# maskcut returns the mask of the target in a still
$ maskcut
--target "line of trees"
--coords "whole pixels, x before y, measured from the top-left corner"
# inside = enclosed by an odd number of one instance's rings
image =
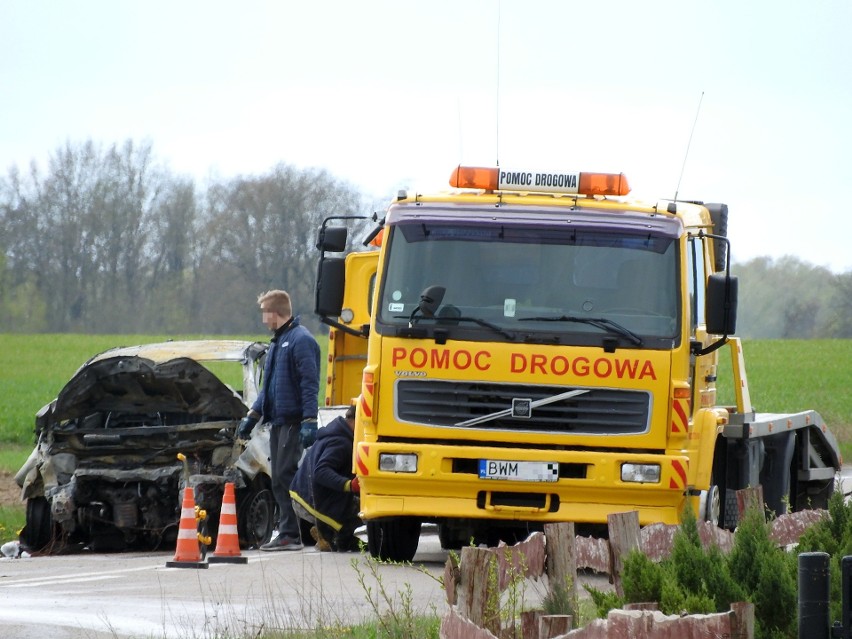
[[[836,274],[826,268],[810,264],[793,255],[775,259],[765,257],[755,258],[743,263],[734,263],[731,270],[739,279],[738,334],[746,338],[852,338],[852,271]]]
[[[264,175],[225,179],[200,189],[193,180],[176,175],[155,159],[151,144],[129,141],[104,148],[90,141],[59,147],[50,157],[43,174],[34,163],[26,173],[13,166],[0,181],[0,332],[160,333],[231,334],[259,332],[256,295],[274,287],[290,291],[297,311],[312,331],[320,328],[312,313],[316,263],[315,236],[324,217],[331,215],[370,215],[374,206],[360,191],[320,170],[302,170],[280,163]],[[837,274],[789,256],[778,259],[760,258],[732,266],[740,280],[739,335],[749,338],[852,338],[852,272]]]
[[[319,327],[312,313],[316,265],[315,236],[324,216],[370,212],[363,194],[321,170],[302,170],[281,164],[260,176],[238,177],[211,184],[202,192],[191,179],[176,175],[157,162],[150,143],[127,142],[105,148],[90,141],[80,144],[68,143],[51,155],[44,174],[33,164],[26,175],[14,166],[0,184],[0,332],[160,333],[227,334],[259,332],[256,295],[272,288],[285,288],[293,297],[295,310],[314,331]]]

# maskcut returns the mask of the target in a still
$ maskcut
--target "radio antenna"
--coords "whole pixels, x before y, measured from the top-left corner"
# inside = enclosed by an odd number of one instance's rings
[[[686,164],[693,136],[697,123],[700,112],[701,106],[703,100],[704,92],[702,91],[699,101],[694,122],[690,133],[683,162],[674,197],[674,201],[677,202],[682,179],[684,174]]]
[[[460,160],[460,164],[462,163],[464,156],[464,144],[462,120],[462,113],[461,100],[459,96],[457,96],[457,115],[458,137],[458,141],[459,147],[458,151],[459,155],[458,156]]]
[[[495,118],[495,144],[496,166],[499,166],[499,134],[500,112],[500,38],[501,10],[502,2],[497,2],[497,9],[498,13],[497,18],[497,32],[496,73]]]

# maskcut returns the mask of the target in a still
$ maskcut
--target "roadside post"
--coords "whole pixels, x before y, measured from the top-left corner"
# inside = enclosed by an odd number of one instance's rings
[[[829,617],[829,596],[830,590],[829,567],[830,557],[828,553],[820,552],[812,552],[798,554],[798,639],[829,639],[831,635]],[[846,612],[844,608],[844,617]]]
[[[842,606],[842,622],[835,621],[832,631],[832,638],[848,639],[852,639],[852,556],[844,556],[841,560],[841,584]]]

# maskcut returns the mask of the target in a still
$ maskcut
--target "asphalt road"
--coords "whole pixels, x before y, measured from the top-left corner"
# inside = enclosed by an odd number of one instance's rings
[[[46,637],[53,639],[160,638],[254,637],[261,630],[309,628],[319,625],[345,625],[377,617],[366,592],[369,588],[381,610],[388,609],[382,593],[401,611],[400,594],[410,589],[415,612],[429,613],[433,604],[439,615],[446,609],[445,596],[439,581],[447,555],[432,532],[423,535],[414,566],[377,565],[358,554],[321,553],[312,547],[298,552],[263,553],[255,550],[243,552],[248,564],[211,564],[208,569],[170,568],[165,564],[174,558],[173,553],[85,554],[0,560],[0,637],[7,639]]]
[[[298,552],[265,553],[255,550],[243,552],[248,564],[212,564],[206,569],[166,568],[174,553],[81,554],[64,556],[0,559],[0,639],[30,639],[35,636],[56,639],[210,639],[252,637],[266,630],[346,625],[376,618],[376,609],[387,612],[389,604],[402,611],[401,594],[410,593],[415,613],[444,614],[447,599],[439,581],[448,553],[441,549],[434,527],[426,527],[412,566],[377,564],[358,554],[321,553],[312,547]],[[608,576],[580,574],[577,585],[588,583],[601,590],[608,588]],[[840,476],[839,489],[848,497],[852,492],[852,468],[845,466]],[[530,603],[544,595],[542,582],[528,582]]]

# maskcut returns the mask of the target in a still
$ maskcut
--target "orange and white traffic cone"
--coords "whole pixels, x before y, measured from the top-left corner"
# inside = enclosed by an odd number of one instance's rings
[[[237,524],[237,513],[235,500],[234,485],[231,481],[225,484],[219,523],[216,550],[207,560],[212,563],[248,563],[248,558],[241,555],[240,551]]]
[[[207,563],[203,562],[201,556],[196,518],[196,510],[194,499],[193,488],[185,487],[184,493],[174,560],[166,562],[166,567],[207,568]]]

